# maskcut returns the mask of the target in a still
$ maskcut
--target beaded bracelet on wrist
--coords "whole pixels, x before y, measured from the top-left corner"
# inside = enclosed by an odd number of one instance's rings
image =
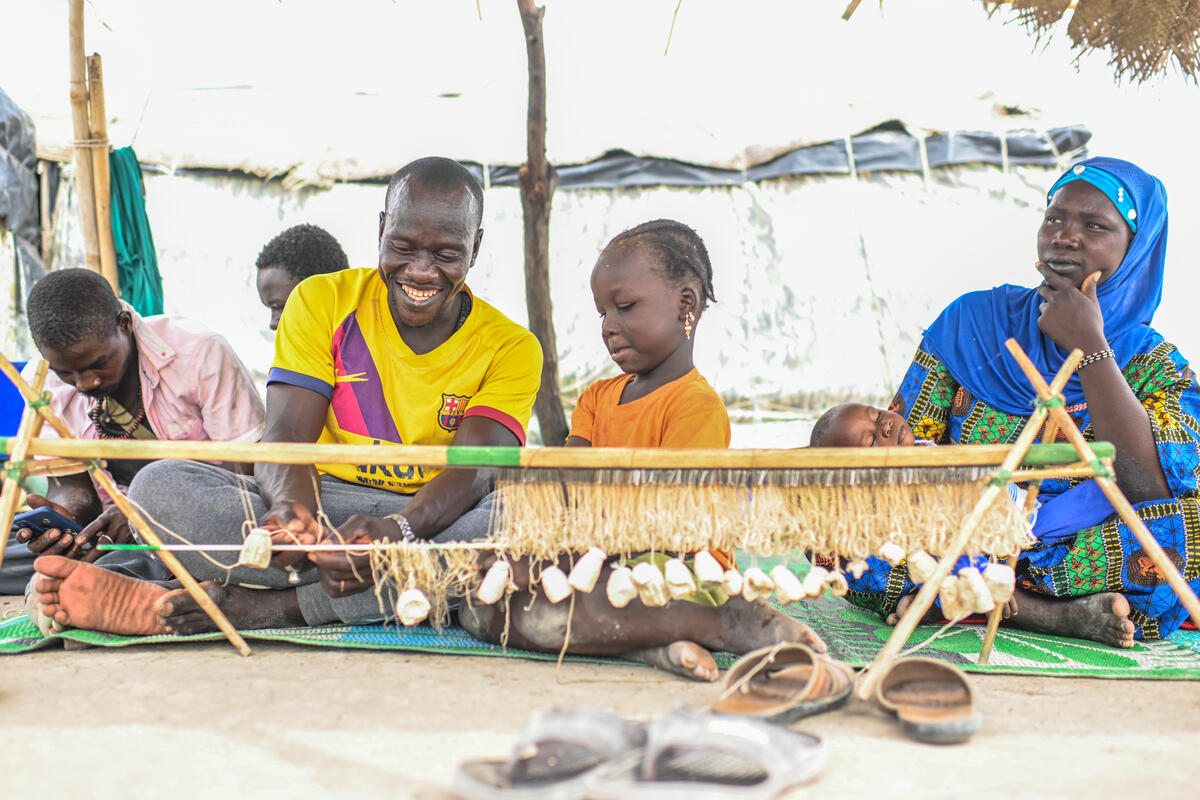
[[[1115,358],[1115,352],[1110,348],[1092,353],[1083,357],[1079,362],[1076,368],[1077,372],[1087,366],[1107,358]]]

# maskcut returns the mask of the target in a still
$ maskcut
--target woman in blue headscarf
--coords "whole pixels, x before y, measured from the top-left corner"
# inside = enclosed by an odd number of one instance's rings
[[[1009,285],[964,295],[949,305],[929,328],[890,408],[906,417],[917,438],[954,444],[1012,443],[1032,412],[1033,388],[1004,348],[1005,339],[1015,338],[1049,382],[1073,348],[1086,354],[1063,393],[1069,414],[1087,439],[1113,442],[1117,483],[1194,591],[1200,588],[1200,388],[1185,359],[1149,325],[1161,299],[1167,238],[1166,193],[1161,181],[1128,162],[1099,156],[1077,163],[1052,186],[1037,238],[1039,285],[1033,289]],[[1024,628],[1132,647],[1134,638],[1155,639],[1171,634],[1186,618],[1186,612],[1137,540],[1092,481],[1047,480],[1041,488],[1042,507],[1033,530],[1040,542],[1021,556],[1012,622]],[[852,583],[851,597],[895,620],[915,588],[905,569],[871,560],[871,570]]]

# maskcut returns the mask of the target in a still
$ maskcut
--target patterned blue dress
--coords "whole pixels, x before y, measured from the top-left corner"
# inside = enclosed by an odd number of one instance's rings
[[[1200,392],[1196,377],[1176,348],[1152,330],[1141,349],[1122,369],[1126,381],[1147,411],[1164,473],[1174,499],[1139,503],[1134,508],[1194,591],[1200,590]],[[1067,597],[1111,591],[1123,594],[1129,601],[1137,639],[1157,639],[1171,634],[1188,617],[1184,607],[1127,526],[1115,515],[1052,545],[1038,545],[1022,554],[1017,571],[1019,587],[1047,595]],[[890,407],[905,417],[918,438],[949,444],[1011,443],[1015,441],[1028,418],[1004,413],[977,399],[955,381],[944,364],[921,345]],[[892,567],[872,557],[869,571],[850,581],[848,600],[886,615],[892,613],[901,597],[917,588],[909,578],[906,566]],[[1086,402],[1067,409],[1086,439],[1095,440]],[[1042,498],[1054,498],[1080,480],[1046,480],[1041,487]]]

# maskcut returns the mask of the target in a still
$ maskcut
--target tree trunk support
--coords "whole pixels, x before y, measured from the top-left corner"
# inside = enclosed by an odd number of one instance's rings
[[[525,277],[526,299],[530,329],[540,342],[543,354],[541,385],[534,406],[544,445],[557,446],[564,444],[569,431],[559,390],[558,361],[550,291],[548,246],[551,205],[558,175],[546,159],[546,73],[542,26],[545,7],[536,6],[535,0],[516,0],[525,34],[529,77],[527,115],[527,161],[518,171],[524,223]]]

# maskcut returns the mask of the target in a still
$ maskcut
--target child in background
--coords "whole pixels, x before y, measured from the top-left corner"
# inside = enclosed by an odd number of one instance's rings
[[[260,302],[271,311],[269,327],[272,331],[277,330],[283,309],[290,294],[301,281],[313,275],[337,272],[349,268],[348,259],[338,241],[324,229],[312,224],[300,224],[291,227],[278,234],[263,247],[256,260],[256,287]]]
[[[680,222],[656,219],[617,235],[603,250],[591,275],[591,285],[607,350],[624,375],[594,383],[584,391],[575,410],[567,446],[727,448],[731,437],[728,416],[721,399],[693,366],[694,333],[712,293],[712,269],[705,246],[695,231]],[[714,681],[719,673],[710,651],[719,650],[740,654],[783,641],[804,643],[823,653],[826,647],[809,628],[759,599],[753,603],[708,592],[649,609],[636,599],[620,610],[611,606],[603,590],[606,570],[596,591],[576,595],[568,653],[618,655],[648,663],[696,680]],[[569,603],[550,604],[541,593],[525,588],[508,604],[510,645],[558,653],[565,639]],[[478,638],[497,642],[506,625],[504,604],[461,608],[461,623]]]

